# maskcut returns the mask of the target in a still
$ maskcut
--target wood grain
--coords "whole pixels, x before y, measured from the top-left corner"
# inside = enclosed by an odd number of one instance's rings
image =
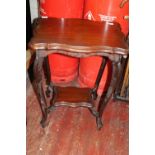
[[[75,52],[84,52],[88,53],[95,52],[105,52],[115,54],[127,55],[128,53],[128,47],[125,42],[125,37],[123,33],[122,33],[120,29],[121,29],[119,24],[115,22],[114,22],[112,26],[105,22],[97,22],[81,19],[74,19],[54,18],[49,18],[45,19],[38,19],[36,23],[36,25],[34,29],[34,35],[29,44],[29,47],[34,50],[40,49],[51,50],[49,49],[56,50],[63,50]]]
[[[53,110],[54,107],[64,106],[73,107],[82,107],[93,108],[94,106],[92,101],[92,97],[91,90],[90,88],[80,88],[71,86],[69,87],[64,87],[54,86],[54,92],[53,96],[54,95],[52,99],[51,100],[51,106],[47,109]],[[93,112],[95,109],[93,110],[92,108]]]

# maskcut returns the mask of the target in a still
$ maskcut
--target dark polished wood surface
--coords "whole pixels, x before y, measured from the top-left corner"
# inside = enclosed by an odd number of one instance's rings
[[[41,49],[54,49],[65,50],[75,52],[90,52],[88,53],[100,51],[125,55],[128,53],[128,48],[125,42],[125,38],[123,34],[120,30],[121,29],[119,24],[117,23],[113,23],[113,25],[109,25],[108,23],[104,22],[97,22],[81,19],[74,19],[54,18],[49,18],[45,19],[38,19],[36,22],[36,26],[34,30],[34,36],[31,40],[28,46],[34,50]]]
[[[74,107],[86,107],[93,108],[92,98],[91,89],[87,88],[70,87],[56,87],[54,88],[55,90],[55,94],[52,100],[51,107],[65,106]]]
[[[58,87],[54,88],[56,89],[56,98],[55,102],[65,101],[70,103],[74,102],[78,103],[79,102],[91,102],[91,89],[87,88],[83,88],[81,89],[82,88],[72,87]]]

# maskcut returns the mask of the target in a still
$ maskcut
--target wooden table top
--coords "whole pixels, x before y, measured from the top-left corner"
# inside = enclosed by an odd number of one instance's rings
[[[37,23],[34,29],[34,35],[30,42],[29,43],[29,47],[34,50],[40,49],[53,50],[64,50],[74,52],[84,52],[88,53],[93,51],[94,52],[98,52],[98,51],[102,52],[113,53],[125,55],[129,54],[128,53],[128,46],[125,41],[125,37],[123,33],[122,34],[120,26],[119,24],[115,22],[111,25],[106,22],[97,22],[91,21],[84,19],[71,19],[57,18],[53,18],[41,19],[41,18],[37,20]]]

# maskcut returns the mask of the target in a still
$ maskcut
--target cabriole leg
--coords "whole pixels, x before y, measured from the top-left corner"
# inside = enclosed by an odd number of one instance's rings
[[[47,124],[46,119],[47,121],[47,105],[44,93],[43,86],[42,78],[43,68],[43,63],[44,57],[40,57],[37,53],[36,51],[36,56],[34,64],[34,85],[35,89],[39,102],[41,109],[42,115],[42,119],[40,123],[41,123],[42,127],[45,127]]]
[[[99,102],[98,113],[99,111],[99,118],[98,116],[96,121],[97,125],[97,128],[100,129],[101,129],[103,125],[102,120],[102,115],[105,108],[115,89],[116,87],[116,86],[119,76],[121,70],[121,66],[120,62],[112,62],[112,76],[110,84],[107,90],[108,91],[103,93]]]

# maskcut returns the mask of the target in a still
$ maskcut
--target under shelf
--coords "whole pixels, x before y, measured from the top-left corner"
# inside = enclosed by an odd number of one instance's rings
[[[91,90],[90,88],[86,88],[70,87],[61,87],[55,86],[54,89],[55,91],[52,106],[54,103],[54,106],[64,106],[77,107],[81,106],[86,107],[91,107],[89,108],[93,107],[92,102],[92,97]]]

